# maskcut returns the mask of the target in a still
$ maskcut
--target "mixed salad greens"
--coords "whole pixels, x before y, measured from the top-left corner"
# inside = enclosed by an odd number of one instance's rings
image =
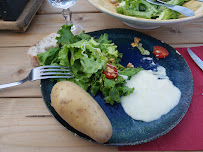
[[[117,8],[117,13],[129,16],[140,17],[138,18],[154,19],[163,20],[174,19],[178,19],[180,13],[177,12],[169,9],[163,6],[159,6],[157,5],[151,4],[145,0],[116,0],[117,2],[118,7]],[[186,2],[191,0],[170,0],[165,3],[165,4],[176,5],[182,5]]]
[[[91,92],[95,96],[100,90],[104,96],[104,100],[112,105],[116,102],[120,103],[120,97],[125,96],[133,92],[134,88],[130,88],[124,85],[126,82],[126,76],[128,80],[132,76],[139,72],[142,68],[137,67],[137,68],[132,67],[126,68],[119,63],[122,57],[122,54],[118,52],[117,47],[112,41],[108,39],[108,35],[106,34],[101,35],[98,39],[89,35],[84,33],[84,31],[78,35],[73,35],[71,31],[71,25],[63,25],[61,29],[57,32],[60,36],[56,38],[57,40],[58,47],[54,47],[50,49],[44,53],[38,54],[38,58],[41,66],[48,65],[53,65],[68,66],[72,70],[73,74],[73,78],[65,79],[55,79],[58,81],[71,81],[77,84],[85,90]]]

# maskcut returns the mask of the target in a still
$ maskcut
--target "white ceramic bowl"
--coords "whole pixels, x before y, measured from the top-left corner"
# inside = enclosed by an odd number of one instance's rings
[[[165,25],[183,22],[190,21],[198,18],[203,17],[203,2],[192,0],[183,5],[195,11],[195,15],[191,17],[186,17],[182,16],[182,17],[178,19],[164,20],[146,19],[128,16],[116,13],[116,6],[109,1],[111,0],[88,0],[92,5],[101,11],[116,18],[120,20],[127,25],[131,27],[142,29],[152,29]]]

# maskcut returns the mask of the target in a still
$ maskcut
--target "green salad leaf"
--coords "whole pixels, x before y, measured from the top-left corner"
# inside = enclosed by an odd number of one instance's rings
[[[117,8],[117,13],[129,16],[132,16],[141,18],[152,19],[165,20],[172,19],[176,19],[179,17],[180,13],[177,12],[169,9],[163,6],[155,5],[150,3],[145,0],[117,0],[118,4],[119,4]],[[182,5],[186,2],[191,0],[170,0],[166,2],[166,4],[177,5]]]
[[[59,50],[61,50],[57,47],[54,47],[50,49],[50,50],[43,53],[37,55],[40,62],[40,66],[51,65],[58,65],[58,60],[59,62],[58,58]]]
[[[136,74],[142,70],[144,69],[137,67],[139,68],[125,68],[124,70],[120,71],[119,70],[119,74],[127,76],[132,76]]]
[[[57,42],[58,46],[59,44],[63,45],[67,44],[66,45],[74,43],[80,40],[79,38],[74,36],[71,31],[71,26],[69,26],[63,25],[61,29],[60,30],[59,29],[57,33],[61,36],[55,38],[58,40]]]
[[[63,25],[59,31],[58,30],[59,37],[57,37],[57,44],[61,47],[55,47],[50,49],[44,53],[38,54],[38,58],[41,66],[46,65],[52,65],[67,66],[72,70],[73,74],[73,78],[63,79],[55,79],[58,81],[71,81],[77,84],[85,90],[88,91],[88,90],[95,96],[100,90],[104,96],[106,102],[112,105],[116,102],[120,102],[121,96],[126,96],[133,92],[134,88],[130,88],[125,86],[126,80],[124,76],[129,78],[139,72],[143,68],[126,68],[119,63],[122,57],[122,54],[118,52],[117,47],[112,41],[108,39],[108,34],[101,35],[98,39],[84,33],[84,31],[78,35],[73,35],[71,31],[71,25]],[[119,74],[116,78],[112,79],[108,79],[103,72],[106,68],[107,63],[109,63],[116,67]]]

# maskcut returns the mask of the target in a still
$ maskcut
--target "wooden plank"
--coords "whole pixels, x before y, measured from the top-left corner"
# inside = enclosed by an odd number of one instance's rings
[[[0,20],[0,30],[10,30],[20,32],[25,32],[29,25],[36,13],[43,1],[44,0],[30,0],[26,5],[23,11],[19,17],[16,21],[6,21]]]
[[[96,152],[94,151],[103,152],[101,151],[109,152],[113,152],[117,151],[117,147],[109,146],[105,146],[98,144],[92,143],[79,138],[73,135],[56,122],[56,120],[51,116],[46,107],[42,99],[38,98],[32,99],[28,98],[24,98],[12,99],[2,98],[0,101],[0,116],[1,114],[0,121],[0,151],[9,152],[20,152],[24,151],[31,152],[54,152],[58,151],[63,152],[73,152],[71,151],[80,152],[82,151],[87,152]]]
[[[55,32],[59,29],[64,22],[62,15],[58,14],[53,14],[51,15],[36,15],[31,25],[26,33],[16,33],[4,31],[0,33],[0,47],[17,46],[29,46],[33,45],[38,42],[42,38],[50,33]],[[156,29],[150,30],[145,30],[133,29],[145,33],[163,41],[170,44],[199,44],[203,43],[203,17],[194,21],[185,23],[165,26]],[[120,21],[108,15],[101,13],[84,13],[82,14],[74,14],[73,19],[84,27],[86,32],[104,29],[113,28],[128,28],[132,29],[124,24]]]
[[[100,12],[100,11],[93,6],[87,1],[89,0],[78,0],[76,4],[69,9],[71,9],[73,13],[85,13]],[[50,5],[47,0],[44,0],[44,1],[39,10],[38,9],[38,14],[61,14],[62,9],[58,8],[56,8]]]
[[[27,56],[28,47],[19,47],[15,48],[1,48],[0,51],[0,77],[0,84],[2,84],[17,81],[24,79],[29,73],[32,68],[33,68],[31,65]],[[5,89],[0,90],[0,97],[41,97],[40,90],[40,86],[39,81],[34,81],[36,82],[27,82],[19,86]]]

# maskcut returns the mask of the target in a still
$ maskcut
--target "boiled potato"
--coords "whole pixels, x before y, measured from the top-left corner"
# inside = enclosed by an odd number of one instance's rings
[[[64,81],[56,83],[52,89],[51,96],[51,103],[57,113],[70,125],[77,130],[83,133],[100,143],[104,143],[106,142],[111,138],[112,134],[112,126],[109,120],[104,112],[97,102],[84,90],[76,84],[72,82],[68,81]]]

